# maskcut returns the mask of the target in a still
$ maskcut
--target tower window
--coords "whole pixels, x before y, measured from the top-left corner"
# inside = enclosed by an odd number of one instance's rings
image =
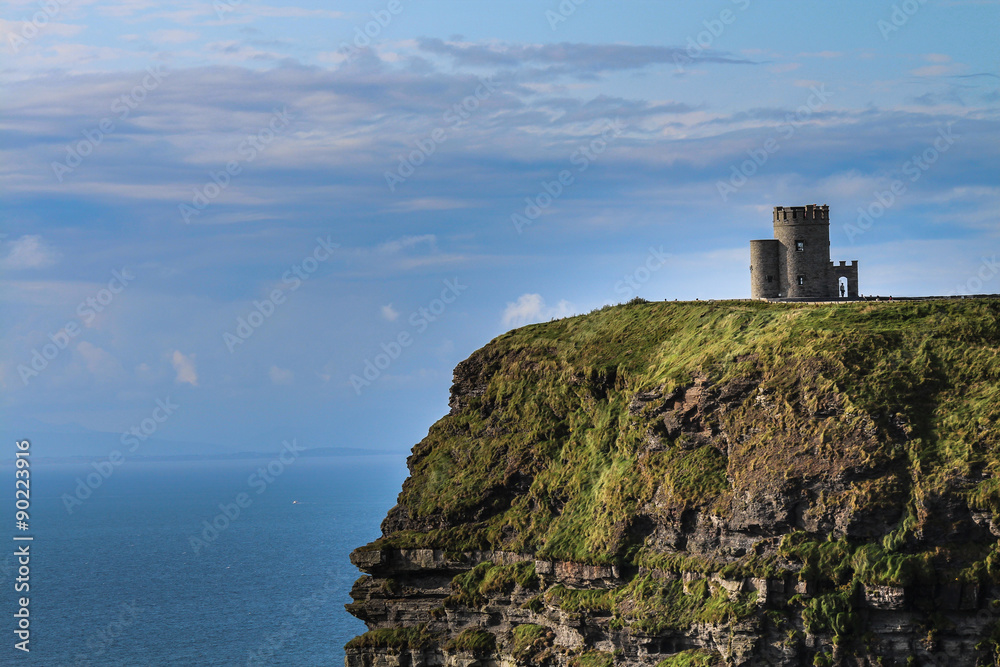
[[[803,286],[805,283],[805,277],[800,275],[799,277],[798,275],[798,284],[799,286]]]
[[[769,275],[767,277],[766,275],[766,280],[768,283],[772,283],[773,281],[773,276]]]
[[[796,251],[799,252],[804,252],[805,246],[805,242],[801,240],[795,241],[796,245]]]

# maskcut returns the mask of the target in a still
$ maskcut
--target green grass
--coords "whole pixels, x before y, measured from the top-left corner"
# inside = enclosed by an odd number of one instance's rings
[[[546,627],[533,624],[524,624],[514,628],[512,632],[512,644],[511,649],[515,658],[523,661],[543,651],[552,645],[554,633]]]
[[[371,630],[349,641],[344,648],[351,649],[360,649],[369,648],[401,650],[406,649],[417,649],[426,647],[435,643],[438,638],[435,634],[428,632],[425,625],[407,628],[395,628]]]
[[[492,654],[496,648],[496,638],[492,633],[476,628],[471,628],[463,631],[456,637],[448,642],[446,646],[447,650],[451,652],[467,652],[484,655]]]
[[[816,584],[822,589],[852,590],[856,591],[860,585],[874,585],[904,588],[919,584],[933,590],[935,574],[934,560],[938,553],[929,551],[918,553],[904,553],[896,551],[906,545],[905,532],[893,531],[881,541],[854,545],[846,539],[821,539],[800,531],[785,535],[779,548],[780,556],[800,562],[799,578]],[[843,599],[850,606],[851,595]],[[955,545],[954,552],[958,553],[960,545]]]
[[[833,636],[834,643],[838,643],[855,634],[860,628],[858,614],[854,607],[853,602],[857,595],[856,589],[851,588],[819,596],[806,601],[803,616],[806,631],[812,634],[829,634]]]
[[[656,667],[713,667],[723,664],[721,656],[717,653],[701,649],[684,651],[668,658],[658,663]]]
[[[811,598],[797,598],[803,605],[802,616],[807,632],[833,635],[835,643],[857,635],[861,627],[859,616],[859,595],[862,585],[877,585],[904,588],[920,584],[927,590],[934,590],[934,553],[901,553],[896,550],[906,545],[906,530],[902,529],[889,534],[880,542],[853,545],[846,539],[818,539],[803,532],[790,533],[784,537],[779,549],[780,555],[802,564],[799,574],[800,579],[816,584],[823,593]]]
[[[816,581],[821,584],[839,586],[845,584],[853,574],[850,562],[854,551],[846,539],[837,539],[819,540],[802,531],[785,535],[778,551],[784,557],[800,561],[802,565],[799,575],[802,580]]]
[[[485,603],[488,598],[500,594],[508,594],[518,586],[526,590],[537,590],[539,582],[533,561],[526,561],[509,565],[498,565],[491,562],[483,562],[468,571],[455,576],[452,581],[452,594],[445,601],[445,606],[476,606]]]
[[[756,593],[741,593],[732,597],[725,589],[715,586],[705,579],[695,581],[688,585],[687,592],[682,581],[663,581],[648,575],[636,577],[621,588],[603,590],[576,590],[558,584],[545,593],[547,603],[567,612],[612,616],[614,626],[632,628],[651,635],[657,635],[667,630],[681,630],[695,623],[717,623],[737,621],[751,617],[756,610]]]
[[[894,553],[885,549],[882,544],[870,543],[858,547],[850,560],[858,582],[903,587],[919,583],[930,584],[933,580],[932,554],[914,554]]]
[[[574,658],[570,663],[570,667],[614,667],[614,656],[610,653],[598,651],[590,651]]]

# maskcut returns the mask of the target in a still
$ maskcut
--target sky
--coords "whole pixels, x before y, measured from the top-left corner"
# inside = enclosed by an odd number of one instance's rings
[[[12,0],[0,9],[0,378],[4,434],[57,433],[52,450],[84,453],[85,442],[146,442],[211,451],[278,450],[287,438],[305,445],[406,451],[445,413],[454,365],[512,327],[580,313],[629,300],[749,298],[749,240],[771,237],[771,207],[829,203],[834,260],[859,260],[864,294],[916,295],[1000,292],[1000,71],[996,41],[1000,4],[997,0],[846,0],[841,2],[525,0],[345,0],[335,3],[234,0]]]

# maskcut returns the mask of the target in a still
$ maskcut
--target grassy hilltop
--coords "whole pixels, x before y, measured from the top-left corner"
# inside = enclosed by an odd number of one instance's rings
[[[497,338],[467,361],[486,385],[481,394],[469,397],[461,410],[440,420],[414,450],[412,475],[399,498],[415,518],[455,519],[442,531],[390,537],[394,545],[518,550],[584,562],[622,560],[631,545],[623,525],[663,485],[677,506],[709,506],[723,513],[735,479],[757,475],[809,475],[811,466],[835,466],[840,459],[870,460],[893,477],[886,486],[908,485],[907,505],[966,479],[974,471],[988,471],[987,479],[963,491],[991,510],[1000,508],[1000,301],[943,301],[811,306],[744,302],[654,303],[607,307],[586,315],[520,328]],[[714,385],[751,381],[775,408],[750,439],[727,455],[711,442],[692,448],[678,441],[643,456],[648,426],[628,410],[635,395],[659,388],[664,394],[692,384],[701,375]],[[856,452],[838,436],[859,427],[876,429],[877,447]],[[498,491],[495,503],[511,505],[481,521],[465,521]],[[744,405],[713,416],[753,431]],[[859,483],[855,501],[879,502],[880,490]],[[808,421],[815,433],[801,433]],[[824,407],[832,414],[817,421]]]

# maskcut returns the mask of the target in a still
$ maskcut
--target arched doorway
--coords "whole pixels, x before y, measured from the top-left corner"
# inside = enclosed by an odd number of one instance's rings
[[[847,277],[840,277],[838,281],[838,297],[842,299],[846,299],[850,293],[850,288],[849,281]]]

